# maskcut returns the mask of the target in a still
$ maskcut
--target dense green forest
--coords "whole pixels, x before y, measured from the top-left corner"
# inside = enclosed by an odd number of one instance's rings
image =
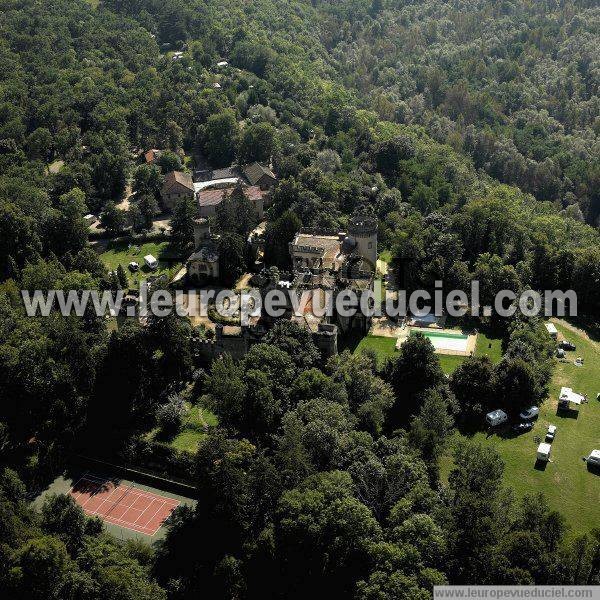
[[[516,500],[502,480],[503,462],[490,449],[471,444],[457,448],[449,481],[441,483],[437,462],[455,423],[475,422],[488,407],[519,408],[545,400],[552,368],[551,349],[538,319],[494,319],[488,324],[503,341],[503,359],[496,367],[483,358],[471,358],[448,380],[429,342],[417,337],[382,369],[372,356],[341,355],[323,365],[306,331],[288,324],[277,327],[242,360],[198,365],[192,348],[201,333],[175,316],[112,330],[97,316],[26,318],[18,291],[22,289],[113,289],[118,286],[89,245],[85,213],[102,213],[107,229],[143,231],[158,209],[161,176],[191,157],[203,156],[215,167],[271,159],[279,180],[268,216],[265,256],[268,264],[289,267],[287,245],[300,225],[343,228],[355,207],[366,204],[378,216],[381,247],[390,251],[405,289],[430,288],[441,278],[452,288],[466,288],[472,277],[481,280],[484,300],[502,289],[575,289],[581,314],[596,319],[600,308],[600,9],[594,0],[567,1],[241,0],[0,0],[0,461],[8,467],[0,479],[0,587],[11,598],[224,598],[305,598],[310,595],[371,600],[430,598],[432,586],[441,583],[600,583],[600,533],[569,537],[566,520],[536,495]],[[63,467],[70,452],[98,442],[121,455],[155,425],[161,408],[191,386],[195,399],[204,394],[220,423],[184,466],[200,490],[198,507],[176,511],[164,540],[152,548],[114,542],[73,503],[60,496],[37,515],[25,501]],[[251,224],[222,213],[218,226],[235,261]],[[177,207],[173,239],[184,248],[189,239],[189,206]],[[153,147],[167,151],[159,167],[137,166],[140,152]],[[114,211],[130,184],[136,197],[127,211]]]

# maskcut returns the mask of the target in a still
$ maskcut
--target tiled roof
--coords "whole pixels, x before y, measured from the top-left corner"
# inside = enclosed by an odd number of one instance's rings
[[[224,188],[226,189],[206,190],[202,190],[197,193],[198,204],[200,207],[207,206],[215,206],[220,204],[224,199],[227,196],[233,191],[233,188]],[[250,201],[255,202],[264,197],[266,193],[257,186],[250,186],[243,189],[246,196]]]
[[[151,163],[160,158],[161,152],[160,150],[156,149],[151,149],[146,152],[144,156],[147,163]]]
[[[243,170],[246,177],[251,185],[254,185],[265,175],[275,180],[275,176],[269,168],[264,166],[257,162],[245,166]]]
[[[176,184],[179,184],[193,191],[194,191],[194,185],[191,176],[187,173],[182,172],[178,171],[174,171],[169,173],[165,176],[165,180],[163,188],[167,190]]]

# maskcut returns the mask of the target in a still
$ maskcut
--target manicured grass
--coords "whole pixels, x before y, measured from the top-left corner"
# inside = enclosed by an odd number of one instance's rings
[[[566,518],[571,530],[571,535],[586,532],[600,523],[600,475],[589,471],[582,459],[593,449],[600,449],[600,403],[595,398],[600,389],[600,344],[587,339],[584,334],[568,330],[564,321],[554,321],[560,334],[577,345],[577,351],[567,353],[568,362],[557,362],[550,388],[550,397],[541,407],[540,414],[533,431],[516,437],[509,433],[488,436],[484,431],[471,436],[474,440],[495,447],[505,462],[505,483],[513,488],[518,498],[528,493],[543,492],[548,499],[551,508],[560,511]],[[590,401],[569,414],[557,414],[557,398],[561,386],[572,387],[574,391],[587,395]],[[534,437],[543,440],[549,423],[557,426],[557,434],[552,446],[551,461],[543,471],[535,468],[537,443]],[[451,467],[451,459],[445,456],[441,463],[442,476],[446,479]],[[578,367],[572,363],[575,357],[584,358],[584,367]]]
[[[145,279],[152,275],[156,276],[166,274],[171,278],[181,266],[181,262],[170,251],[170,246],[168,242],[150,242],[139,245],[131,244],[127,242],[110,242],[106,251],[99,256],[108,270],[115,271],[120,263],[127,273],[130,286],[137,287],[141,280]],[[144,263],[144,256],[151,254],[159,260],[159,268],[155,271],[151,271]],[[131,262],[137,262],[140,266],[140,270],[136,273],[131,273],[127,266]]]
[[[477,338],[475,353],[476,356],[482,356],[487,355],[493,363],[498,363],[502,357],[502,340],[499,338],[492,338],[480,332]]]
[[[442,369],[445,374],[451,374],[459,365],[463,363],[466,357],[462,356],[452,355],[437,354]]]
[[[367,349],[375,352],[378,360],[378,366],[382,367],[386,360],[394,355],[395,353],[396,338],[385,337],[381,336],[370,336],[370,335],[363,338],[355,348],[354,353],[361,353]]]

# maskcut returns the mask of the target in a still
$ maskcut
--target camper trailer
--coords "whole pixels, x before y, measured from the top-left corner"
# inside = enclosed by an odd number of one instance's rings
[[[485,418],[487,423],[492,427],[498,426],[508,421],[508,415],[503,411],[498,409],[487,414]]]
[[[558,408],[562,410],[566,410],[570,409],[571,404],[578,405],[582,404],[585,400],[584,396],[580,394],[575,393],[571,388],[566,387],[562,387],[559,394],[558,403]]]
[[[548,462],[550,460],[551,448],[551,444],[547,443],[540,443],[537,450],[537,460],[542,461]]]
[[[551,338],[556,340],[557,339],[558,331],[554,324],[550,323],[546,323],[545,326],[547,330],[547,331]]]
[[[587,458],[586,461],[589,466],[599,467],[600,469],[600,450],[594,449]]]

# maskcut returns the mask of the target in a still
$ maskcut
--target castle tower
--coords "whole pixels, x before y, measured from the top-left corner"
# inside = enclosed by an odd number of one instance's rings
[[[194,220],[194,238],[195,248],[198,248],[209,240],[211,236],[210,230],[210,226],[208,220],[204,218],[198,218]]]
[[[356,212],[350,219],[348,229],[348,235],[356,241],[356,252],[368,262],[372,270],[375,272],[378,255],[377,239],[378,233],[378,222],[375,216],[362,212]]]

